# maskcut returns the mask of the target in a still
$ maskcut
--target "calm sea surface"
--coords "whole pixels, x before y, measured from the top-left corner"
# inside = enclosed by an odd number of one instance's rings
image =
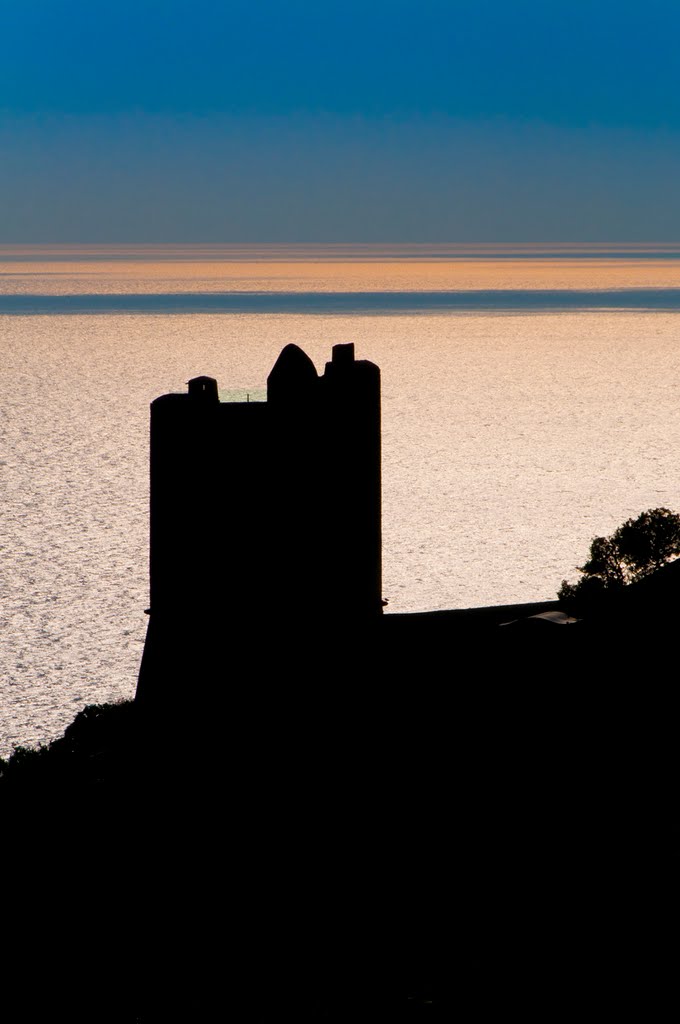
[[[383,385],[384,594],[394,612],[547,599],[585,557],[591,536],[611,531],[627,517],[659,504],[680,510],[680,246],[423,247],[338,247],[0,248],[0,752],[56,737],[85,704],[133,696],[146,626],[148,503],[148,407],[151,400],[202,373],[217,377],[223,398],[263,398],[266,377],[284,344],[299,343],[322,369],[334,343],[354,341],[358,355],[381,365]]]

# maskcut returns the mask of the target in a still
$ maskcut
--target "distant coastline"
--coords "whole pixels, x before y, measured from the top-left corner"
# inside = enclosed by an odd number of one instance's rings
[[[436,243],[422,242],[388,243],[274,243],[175,243],[137,244],[57,243],[0,244],[0,261],[105,261],[109,260],[192,261],[304,261],[387,261],[391,260],[424,261],[558,259],[680,259],[680,242],[564,242],[488,242]]]

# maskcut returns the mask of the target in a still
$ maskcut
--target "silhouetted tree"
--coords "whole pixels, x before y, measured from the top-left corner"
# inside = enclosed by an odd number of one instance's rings
[[[573,584],[564,579],[557,596],[567,605],[582,605],[594,603],[608,591],[618,590],[655,572],[668,561],[680,556],[680,515],[662,507],[643,512],[635,519],[629,519],[609,537],[595,537],[591,543],[589,557],[585,564],[577,569],[583,577]]]

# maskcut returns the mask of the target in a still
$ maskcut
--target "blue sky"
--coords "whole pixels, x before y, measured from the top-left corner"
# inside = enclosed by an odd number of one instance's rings
[[[680,64],[675,53],[680,32],[680,4],[664,0],[646,2],[499,0],[346,1],[256,0],[228,2],[149,0],[102,5],[82,0],[25,0],[0,4],[0,242],[95,242],[677,240],[680,236]]]

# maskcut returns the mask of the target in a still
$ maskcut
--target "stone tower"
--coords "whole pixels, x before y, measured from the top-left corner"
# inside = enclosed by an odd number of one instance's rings
[[[139,699],[169,696],[173,680],[184,687],[189,676],[221,677],[239,649],[262,649],[262,643],[280,645],[324,643],[352,629],[368,628],[381,614],[381,520],[380,371],[372,362],[355,360],[353,344],[336,345],[321,377],[307,355],[294,344],[285,347],[268,377],[267,402],[221,403],[214,378],[200,377],[190,380],[187,393],[163,395],[151,404],[150,569],[150,620],[138,687]]]

